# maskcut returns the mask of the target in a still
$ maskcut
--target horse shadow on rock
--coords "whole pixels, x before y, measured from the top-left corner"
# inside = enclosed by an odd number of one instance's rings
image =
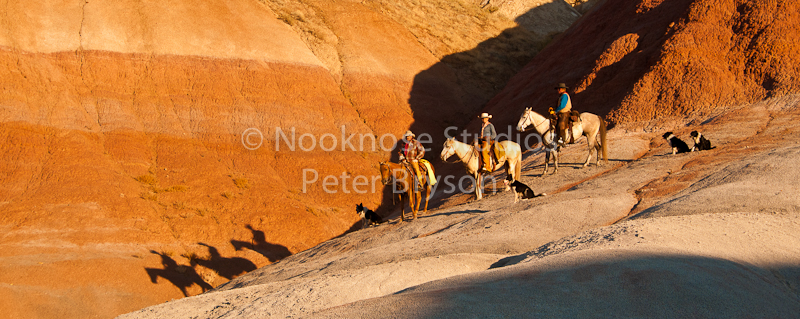
[[[209,257],[203,258],[191,258],[190,261],[193,267],[197,265],[203,266],[216,272],[220,276],[230,280],[240,275],[257,269],[256,265],[251,261],[245,258],[239,257],[225,257],[221,256],[217,248],[201,242],[197,244],[199,245],[207,247],[209,252]]]
[[[229,241],[238,252],[245,249],[249,249],[260,254],[266,258],[272,263],[273,263],[291,255],[292,254],[285,245],[273,244],[266,241],[265,234],[263,231],[257,230],[248,224],[246,228],[251,231],[253,238],[250,242],[234,240]]]
[[[151,250],[151,253],[159,255],[161,258],[162,269],[154,268],[144,268],[149,277],[151,282],[155,284],[158,283],[158,278],[160,277],[165,279],[181,290],[185,297],[189,296],[187,289],[188,288],[196,284],[201,288],[203,293],[214,288],[211,285],[204,281],[200,275],[196,272],[194,268],[184,265],[180,265],[173,259],[165,253],[161,253]]]

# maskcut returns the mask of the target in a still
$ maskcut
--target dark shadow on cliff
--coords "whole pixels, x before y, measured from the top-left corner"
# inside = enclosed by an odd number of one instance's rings
[[[635,85],[659,62],[663,46],[677,31],[672,25],[688,18],[688,9],[694,1],[688,0],[665,1],[645,11],[635,2],[616,0],[608,0],[599,3],[568,30],[559,36],[535,58],[531,62],[511,86],[487,106],[486,111],[495,113],[496,125],[515,125],[526,107],[530,106],[538,114],[547,114],[548,107],[555,107],[558,97],[553,87],[562,82],[568,86],[574,110],[593,113],[604,117],[621,105],[624,99],[637,89]],[[612,53],[606,56],[604,54],[617,51],[629,43],[633,44],[628,53]],[[528,82],[522,81],[525,75],[529,77]],[[611,121],[609,129],[616,125]],[[609,60],[613,56],[616,60]]]
[[[461,142],[470,142],[479,131],[479,127],[473,119],[477,118],[486,103],[498,93],[513,76],[519,72],[556,34],[542,34],[529,30],[522,26],[518,26],[503,31],[497,36],[481,42],[473,49],[445,56],[437,63],[415,76],[408,101],[415,120],[409,128],[415,134],[426,149],[425,159],[431,162],[434,167],[440,183],[447,183],[444,177],[453,176],[457,182],[466,173],[462,164],[443,163],[440,156],[446,136],[456,136]],[[386,219],[399,218],[399,206],[396,197],[392,203],[392,193],[389,187],[384,187],[384,199],[381,205],[376,211]],[[517,22],[545,16],[560,6],[562,10],[565,4],[547,3],[533,9],[517,18]],[[444,193],[441,189],[449,189],[448,185],[439,185],[428,206],[429,210],[440,206],[449,195]],[[512,139],[517,135],[511,127],[497,126],[498,133],[504,134],[501,139]],[[398,147],[391,153],[391,161],[397,162]]]
[[[258,253],[267,258],[271,262],[273,263],[291,255],[292,253],[284,245],[273,244],[266,241],[265,233],[262,231],[254,229],[249,223],[246,228],[251,231],[253,239],[249,242],[234,240],[229,241],[238,252],[245,249],[249,249]]]
[[[410,92],[409,103],[414,115],[415,122],[409,128],[417,134],[428,133],[432,137],[426,146],[434,156],[428,160],[437,160],[446,136],[457,136],[458,140],[467,143],[472,141],[472,137],[479,133],[480,125],[476,120],[486,103],[501,91],[508,81],[520,71],[557,34],[543,35],[529,30],[522,26],[517,26],[503,31],[498,35],[480,43],[473,49],[445,56],[437,63],[416,75]],[[556,3],[547,3],[534,8],[514,20],[518,22],[526,20],[530,17],[539,17],[564,6]],[[513,128],[495,124],[499,133],[515,133]]]
[[[181,290],[181,291],[187,298],[189,295],[186,289],[196,284],[201,287],[203,292],[213,289],[213,287],[204,281],[196,271],[191,267],[183,265],[178,265],[176,261],[167,254],[162,252],[157,252],[151,249],[151,253],[159,255],[161,258],[161,263],[163,268],[144,268],[152,283],[158,283],[158,278],[160,277],[165,279]]]

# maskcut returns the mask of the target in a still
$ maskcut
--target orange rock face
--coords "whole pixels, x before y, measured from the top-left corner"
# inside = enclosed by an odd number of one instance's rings
[[[571,88],[574,109],[607,115],[611,122],[633,122],[686,114],[709,112],[715,108],[755,101],[800,91],[800,47],[796,26],[800,23],[799,4],[795,1],[727,1],[693,0],[667,1],[613,1],[599,4],[527,65],[487,107],[490,112],[503,113],[499,122],[515,123],[526,104],[542,113],[555,104],[557,97],[553,89],[555,83],[564,82]]]
[[[353,209],[358,202],[385,213],[393,209],[378,178],[378,162],[389,158],[397,137],[409,128],[441,139],[442,128],[466,122],[541,45],[544,38],[566,28],[575,19],[562,3],[552,5],[567,13],[541,35],[515,27],[516,23],[468,2],[429,0],[423,5],[401,1],[181,1],[52,1],[45,3],[10,0],[0,16],[0,139],[0,260],[0,308],[10,317],[65,318],[110,317],[176,298],[201,293],[232,278],[361,226]],[[511,63],[496,54],[510,49]],[[480,78],[486,73],[492,77],[488,83]]]
[[[798,4],[794,1],[695,0],[599,2],[567,32],[557,38],[506,85],[507,79],[551,38],[577,17],[559,1],[498,2],[499,8],[482,9],[469,2],[443,0],[413,1],[130,1],[51,1],[44,3],[16,0],[7,1],[0,19],[0,237],[0,305],[8,317],[109,317],[175,298],[201,293],[238,275],[310,247],[359,225],[352,206],[360,202],[373,209],[386,202],[376,166],[405,129],[433,134],[435,148],[444,127],[467,123],[492,96],[506,86],[486,107],[499,125],[514,123],[526,104],[543,111],[555,102],[554,84],[562,81],[573,87],[574,108],[606,115],[612,122],[629,122],[691,113],[798,91]],[[547,3],[533,10],[517,6],[521,3]],[[501,18],[488,12],[494,10],[521,16]],[[542,22],[540,17],[552,17],[561,24]]]
[[[380,200],[382,185],[353,185],[355,176],[375,177],[381,149],[373,150],[368,138],[365,151],[358,151],[360,136],[374,136],[338,90],[329,73],[320,67],[174,56],[158,57],[102,52],[33,54],[5,51],[1,60],[17,62],[2,75],[8,85],[3,97],[2,154],[2,190],[3,258],[7,258],[0,281],[8,283],[0,292],[11,305],[30,305],[24,310],[57,308],[68,295],[71,304],[88,306],[103,295],[136,295],[136,302],[112,298],[97,315],[125,312],[182,295],[170,281],[189,280],[188,294],[199,293],[201,282],[184,278],[193,255],[216,262],[211,274],[230,269],[233,256],[249,259],[253,266],[241,268],[238,274],[305,249],[347,230],[357,220],[349,206],[357,201],[373,205]],[[161,286],[152,284],[145,269],[168,269]],[[45,291],[53,298],[30,298],[29,289]],[[338,181],[325,189],[321,184],[327,175]],[[206,281],[215,285],[228,280],[217,275]],[[250,128],[259,129],[262,135],[243,135]],[[352,134],[351,146],[339,141]],[[175,262],[163,263],[163,254]],[[100,286],[96,292],[82,286]],[[68,273],[71,280],[60,280]],[[122,275],[112,269],[126,270]],[[314,169],[314,175],[303,170]]]

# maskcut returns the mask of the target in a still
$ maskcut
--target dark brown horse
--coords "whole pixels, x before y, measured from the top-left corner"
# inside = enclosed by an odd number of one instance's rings
[[[424,179],[424,185],[420,185],[412,173],[413,169],[405,165],[388,162],[380,162],[380,170],[383,184],[387,186],[392,185],[393,194],[397,194],[399,198],[401,207],[401,221],[405,221],[403,195],[404,193],[408,198],[413,217],[412,220],[416,219],[422,199],[421,190],[425,189],[425,200],[424,213],[427,213],[427,209],[431,190],[431,183],[427,175]],[[420,162],[421,170],[423,165]],[[424,170],[422,173],[427,174]]]

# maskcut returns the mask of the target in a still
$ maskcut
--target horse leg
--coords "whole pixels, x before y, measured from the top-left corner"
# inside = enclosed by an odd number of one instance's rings
[[[553,175],[557,173],[558,171],[559,166],[558,165],[558,156],[559,158],[558,150],[556,149],[554,149],[546,154],[552,156],[554,170],[552,173]]]
[[[504,191],[508,191],[511,189],[509,184],[516,180],[516,178],[513,173],[513,169],[514,169],[513,165],[509,162],[507,162],[507,168],[506,170],[507,178],[503,180],[504,182]],[[507,181],[509,176],[511,178],[511,182]]]
[[[549,168],[550,154],[551,156],[550,151],[545,151],[545,163],[543,173],[542,171],[541,177],[543,177],[547,174],[548,166]]]
[[[417,217],[418,204],[415,205],[416,198],[419,194],[418,192],[411,190],[410,189],[408,194],[410,207],[412,211],[412,216],[411,221],[415,220]]]
[[[431,185],[428,183],[426,183],[426,191],[425,200],[424,213],[422,214],[427,214],[427,210],[429,202],[431,195]]]
[[[404,208],[404,203],[402,197],[402,193],[398,193],[399,200],[401,207],[401,222],[405,221]]]
[[[588,155],[586,160],[583,166],[584,168],[588,166],[590,161],[592,157],[592,151],[594,148],[594,141],[590,139],[588,141],[587,139],[588,149]]]
[[[416,204],[416,208],[415,210],[418,215],[422,215],[419,213],[419,209],[421,205],[422,199],[422,192],[420,189],[420,191],[416,193],[416,201],[415,206]],[[416,220],[416,216],[415,214],[415,218]]]
[[[482,198],[482,177],[480,173],[476,173],[475,175],[474,173],[475,182],[475,186],[476,200],[481,200]]]
[[[596,141],[595,146],[596,160],[595,164],[596,166],[600,166],[601,154],[601,143],[600,141]]]
[[[590,162],[592,155],[592,151],[596,149],[597,149],[596,156],[598,163],[599,161],[600,154],[599,149],[599,144],[597,141],[597,133],[595,132],[596,133],[591,133],[584,135],[587,137],[588,151],[588,155],[586,161],[583,166],[584,167],[588,166]]]

